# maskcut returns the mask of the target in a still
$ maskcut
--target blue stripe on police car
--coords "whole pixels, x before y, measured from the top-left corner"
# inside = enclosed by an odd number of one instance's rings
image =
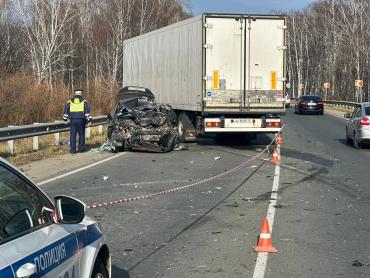
[[[78,253],[78,251],[89,245],[103,236],[97,224],[93,224],[86,227],[86,229],[78,231],[74,234],[71,234],[28,256],[12,264],[12,267],[15,271],[23,265],[27,263],[35,264],[37,268],[37,273],[31,277],[34,278],[41,277],[51,271]],[[14,277],[10,267],[0,270],[0,277]],[[79,248],[77,246],[76,241],[76,237],[79,244]]]

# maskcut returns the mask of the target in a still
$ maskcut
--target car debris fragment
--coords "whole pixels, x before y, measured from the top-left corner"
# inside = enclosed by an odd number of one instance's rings
[[[164,152],[168,152],[175,149],[179,150],[186,149],[185,145],[177,145],[178,141],[178,133],[176,127],[177,116],[171,106],[166,104],[160,104],[156,103],[154,94],[148,89],[140,87],[124,87],[118,93],[117,104],[108,116],[108,138],[114,152],[126,150],[135,151]]]

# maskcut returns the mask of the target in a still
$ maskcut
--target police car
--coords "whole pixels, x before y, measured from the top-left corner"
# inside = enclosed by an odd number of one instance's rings
[[[105,242],[105,238],[98,224],[85,215],[86,205],[74,198],[65,196],[56,196],[53,202],[34,184],[18,170],[6,161],[0,158],[0,278],[26,278],[30,277],[71,278],[83,277],[104,278],[111,276],[111,263],[109,250]]]

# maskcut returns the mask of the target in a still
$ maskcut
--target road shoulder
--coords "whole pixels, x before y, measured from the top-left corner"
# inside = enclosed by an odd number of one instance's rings
[[[115,154],[107,152],[103,152],[99,153],[90,151],[91,152],[79,153],[73,155],[69,154],[65,154],[60,156],[54,157],[32,162],[21,166],[20,169],[29,177],[34,181],[38,183],[47,179],[61,175],[75,170],[108,158],[114,156]]]

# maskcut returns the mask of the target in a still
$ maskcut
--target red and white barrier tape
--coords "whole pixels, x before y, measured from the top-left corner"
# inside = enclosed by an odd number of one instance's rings
[[[141,200],[148,199],[158,196],[165,195],[183,190],[203,184],[220,178],[226,176],[239,170],[247,166],[249,163],[263,155],[265,152],[269,152],[269,148],[276,140],[279,132],[272,141],[259,153],[253,157],[233,168],[229,170],[219,174],[203,180],[196,182],[183,186],[169,189],[154,193],[151,194],[128,198],[108,202],[100,203],[95,203],[87,206],[87,208],[99,208],[106,207],[111,205],[124,204],[135,201]]]

